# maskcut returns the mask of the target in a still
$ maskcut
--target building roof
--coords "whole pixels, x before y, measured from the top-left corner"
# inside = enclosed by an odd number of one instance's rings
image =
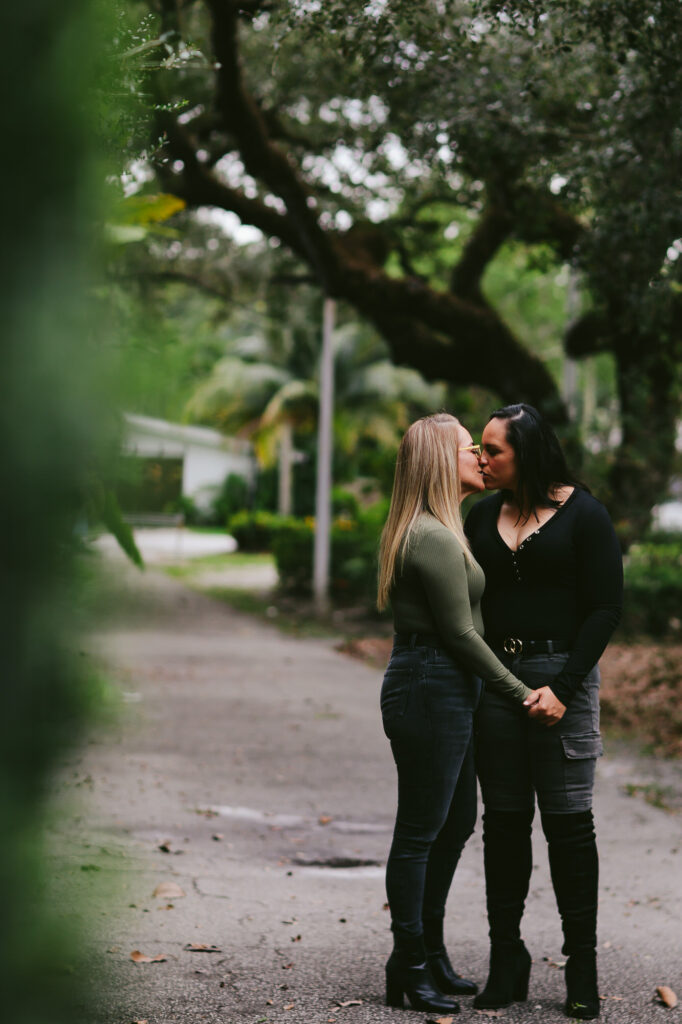
[[[186,445],[191,445],[243,455],[251,455],[253,451],[251,443],[241,439],[230,437],[210,428],[169,422],[161,419],[129,413],[123,413],[128,430],[128,435],[135,433],[177,442]]]

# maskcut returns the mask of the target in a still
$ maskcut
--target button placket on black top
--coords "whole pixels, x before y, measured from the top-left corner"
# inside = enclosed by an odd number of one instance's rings
[[[517,555],[521,553],[524,547],[540,532],[538,527],[538,529],[528,536],[519,546],[515,551],[510,549],[512,557],[512,562],[514,569],[515,579],[518,583],[522,582],[521,569]]]

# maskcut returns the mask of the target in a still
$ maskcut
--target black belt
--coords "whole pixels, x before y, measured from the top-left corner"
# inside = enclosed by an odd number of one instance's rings
[[[394,633],[394,643],[400,646],[407,646],[411,647],[422,646],[439,648],[444,646],[443,641],[439,634],[429,633],[413,633],[409,634],[403,633]]]
[[[562,653],[570,650],[573,645],[567,640],[524,640],[508,637],[503,639],[492,641],[485,637],[486,642],[495,650],[502,650],[508,654],[532,654],[543,653],[547,654]],[[394,633],[394,641],[397,645],[413,647],[420,646],[439,648],[444,646],[443,640],[439,634],[429,633]]]
[[[527,640],[510,637],[493,641],[486,638],[486,640],[495,651],[500,649],[509,654],[532,654],[543,653],[547,654],[562,653],[570,650],[572,646],[571,642],[564,640]]]

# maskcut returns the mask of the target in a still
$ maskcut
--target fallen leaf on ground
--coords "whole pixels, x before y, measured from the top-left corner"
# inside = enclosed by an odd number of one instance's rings
[[[159,844],[158,849],[162,852],[171,853],[172,840],[168,839]]]
[[[657,987],[656,992],[662,1004],[669,1008],[674,1008],[678,1003],[678,998],[676,994],[669,986],[664,985]]]
[[[294,966],[293,962],[285,964],[282,964],[282,969],[290,969],[294,967]]]
[[[148,1022],[145,1018],[145,1020],[137,1020],[130,1023],[132,1024],[148,1024]]]
[[[343,1001],[338,1003],[338,1008],[344,1008],[349,1006],[358,1005],[362,1005],[363,1000],[359,999],[350,999],[352,1000]]]
[[[154,898],[168,899],[184,897],[186,895],[179,885],[173,882],[163,882],[158,885],[152,894]]]
[[[450,1016],[438,1018],[431,1020],[427,1020],[426,1024],[453,1024],[454,1017]]]
[[[274,1005],[274,1001],[272,999],[268,999],[267,1001],[266,999],[266,1005]]]
[[[318,823],[321,825],[327,825],[333,820],[331,816],[327,815],[323,815],[318,818]]]
[[[284,1011],[293,1009],[295,1004],[293,1003],[291,1003],[286,1005],[283,1007]]]
[[[475,1012],[480,1015],[484,1015],[488,1017],[500,1017],[504,1016],[501,1010],[497,1009],[477,1009]]]
[[[166,955],[160,954],[153,957],[149,957],[138,950],[131,951],[130,958],[137,963],[146,963],[163,962],[167,960]]]
[[[119,946],[112,946],[107,949],[108,954],[109,953],[116,953],[121,951],[121,947]]]
[[[214,833],[211,838],[215,841],[220,841],[224,839],[224,834],[220,833]]]
[[[211,944],[201,943],[188,943],[183,947],[185,951],[207,952],[211,953],[216,952],[222,952],[221,948]]]

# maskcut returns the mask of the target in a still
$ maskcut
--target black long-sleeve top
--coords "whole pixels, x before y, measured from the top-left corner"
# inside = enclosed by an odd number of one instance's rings
[[[563,670],[548,684],[558,699],[566,705],[603,652],[619,619],[622,606],[623,571],[620,547],[605,507],[584,489],[576,487],[564,504],[514,551],[502,539],[497,524],[503,498],[500,493],[486,498],[472,508],[466,520],[465,529],[475,557],[485,572],[486,584],[482,605],[486,639],[493,647],[507,637],[561,641],[570,645],[570,656]]]

